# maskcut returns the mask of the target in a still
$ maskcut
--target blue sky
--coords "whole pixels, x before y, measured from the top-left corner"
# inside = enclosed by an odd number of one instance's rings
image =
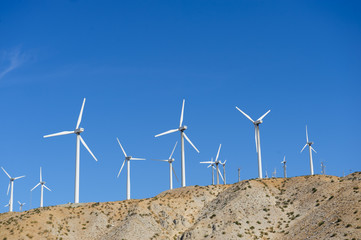
[[[40,206],[40,190],[29,191],[39,181],[39,167],[43,166],[43,177],[52,192],[45,192],[44,205],[56,205],[73,201],[75,153],[75,136],[71,135],[44,139],[43,135],[65,130],[74,130],[83,98],[87,97],[82,124],[86,131],[81,135],[100,162],[95,162],[85,149],[81,147],[80,180],[80,202],[125,200],[126,194],[125,171],[115,178],[124,158],[116,141],[118,136],[129,155],[148,158],[145,162],[131,162],[131,198],[153,197],[168,188],[168,164],[147,160],[168,157],[175,142],[179,140],[179,134],[172,134],[155,139],[154,135],[178,126],[182,101],[186,98],[184,122],[188,127],[187,134],[200,151],[200,155],[186,143],[186,163],[187,185],[208,185],[211,180],[210,170],[198,163],[215,157],[219,144],[222,143],[220,159],[227,159],[227,179],[229,183],[237,182],[237,168],[241,168],[241,179],[257,178],[258,174],[253,125],[234,108],[239,107],[255,119],[271,109],[260,128],[263,169],[270,175],[275,167],[280,178],[283,155],[287,158],[289,176],[309,175],[308,152],[299,153],[305,142],[305,125],[308,124],[310,140],[315,142],[314,167],[316,173],[320,173],[320,162],[325,161],[327,174],[341,176],[361,169],[360,144],[361,62],[361,4],[356,1],[223,1],[1,1],[0,7],[0,164],[13,176],[26,175],[26,178],[15,181],[14,200],[28,203],[23,209]],[[4,173],[0,173],[0,203],[4,205],[9,201],[6,195],[8,179]],[[175,170],[180,178],[180,147],[175,152]],[[181,184],[174,182],[176,188]]]

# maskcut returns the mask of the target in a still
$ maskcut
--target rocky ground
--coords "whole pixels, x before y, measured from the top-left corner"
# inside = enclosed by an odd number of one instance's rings
[[[0,240],[7,239],[97,239],[101,240],[122,239],[274,239],[361,239],[361,173],[357,172],[342,178],[331,176],[307,176],[288,178],[275,178],[259,180],[247,180],[230,185],[206,186],[193,186],[166,191],[152,198],[147,199],[97,203],[73,204],[39,208],[24,212],[17,212],[0,214]]]

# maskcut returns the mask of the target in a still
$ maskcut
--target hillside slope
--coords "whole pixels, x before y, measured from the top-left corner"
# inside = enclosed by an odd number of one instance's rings
[[[284,179],[280,178],[257,180],[247,180],[230,185],[206,186],[193,186],[166,191],[152,198],[146,199],[114,202],[75,204],[55,206],[35,209],[21,213],[17,212],[0,214],[0,239],[122,239],[302,239],[361,239],[361,173],[357,172],[342,178],[331,176],[307,176]]]

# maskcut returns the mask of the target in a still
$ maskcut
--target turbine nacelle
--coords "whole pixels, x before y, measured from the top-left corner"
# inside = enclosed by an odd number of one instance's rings
[[[261,120],[256,120],[258,121],[254,121],[254,125],[258,125],[264,122]]]
[[[171,158],[167,160],[169,161],[167,162],[171,163],[175,161],[175,159],[173,158]]]
[[[84,132],[84,128],[78,128],[74,130],[75,135],[76,134],[81,134],[79,133]]]
[[[307,142],[307,145],[311,146],[314,142]]]
[[[128,156],[124,158],[127,160],[131,160],[132,156]]]
[[[181,126],[181,128],[180,126],[178,130],[182,132],[186,130],[187,128],[187,126]]]

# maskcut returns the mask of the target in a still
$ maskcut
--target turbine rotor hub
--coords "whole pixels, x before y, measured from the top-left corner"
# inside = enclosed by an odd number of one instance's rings
[[[131,160],[132,156],[128,156],[127,155],[126,160]]]
[[[264,122],[262,120],[258,120],[254,122],[254,125],[258,125]]]

